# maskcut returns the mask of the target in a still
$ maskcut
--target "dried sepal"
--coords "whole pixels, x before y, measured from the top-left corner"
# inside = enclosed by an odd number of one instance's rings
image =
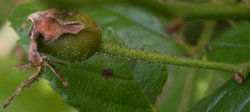
[[[98,27],[93,19],[85,14],[72,12],[61,12],[55,9],[53,9],[46,11],[33,13],[27,18],[32,21],[32,26],[30,30],[29,37],[30,41],[29,50],[29,54],[28,58],[31,63],[23,64],[14,65],[17,67],[27,68],[34,67],[38,67],[38,72],[23,83],[19,86],[9,99],[8,99],[4,105],[4,108],[8,106],[15,97],[18,94],[26,87],[30,85],[39,79],[43,74],[43,68],[48,67],[62,83],[67,88],[69,84],[65,77],[55,68],[55,64],[60,64],[66,66],[64,64],[47,59],[46,54],[50,54],[51,55],[68,61],[72,61],[85,60],[91,56],[97,51],[100,46],[101,42],[101,29]],[[22,30],[26,27],[25,23],[24,25],[19,28]]]
[[[44,37],[46,41],[52,41],[56,40],[59,36],[65,33],[69,33],[76,34],[80,32],[83,28],[85,28],[84,24],[83,24],[79,22],[69,22],[65,21],[65,22],[60,21],[61,18],[62,20],[66,13],[61,13],[56,10],[56,9],[52,9],[44,12],[39,12],[31,14],[28,18],[33,22],[33,24],[38,32]],[[70,14],[72,13],[67,13]]]
[[[6,102],[5,102],[3,107],[6,108],[17,95],[25,88],[29,86],[39,79],[42,75],[43,73],[43,68],[44,70],[43,66],[39,66],[38,68],[38,72],[34,75],[32,75],[32,76],[27,79],[29,80],[27,80],[18,86],[16,90],[9,98]]]
[[[34,75],[33,75],[27,80],[17,87],[16,91],[13,93],[5,103],[3,107],[6,108],[17,95],[25,88],[29,86],[40,79],[39,78],[43,75],[44,69],[44,67],[48,66],[51,70],[61,81],[64,86],[68,88],[69,84],[64,76],[57,70],[53,64],[55,63],[59,64],[56,62],[48,60],[46,56],[42,53],[38,51],[38,46],[37,42],[40,35],[42,35],[43,36],[45,41],[53,41],[59,38],[62,34],[67,33],[77,34],[78,33],[84,28],[83,24],[79,22],[68,22],[62,23],[57,20],[62,19],[63,15],[59,13],[56,9],[52,9],[44,12],[37,12],[32,14],[28,17],[32,22],[32,26],[30,30],[29,39],[30,39],[29,54],[28,58],[31,62],[26,64],[19,64],[14,66],[18,67],[27,68],[33,67],[37,67],[38,68],[38,72]]]

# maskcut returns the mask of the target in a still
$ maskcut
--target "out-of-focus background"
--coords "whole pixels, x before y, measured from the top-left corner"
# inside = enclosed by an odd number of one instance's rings
[[[21,82],[25,81],[27,78],[36,72],[35,69],[24,69],[11,67],[12,65],[25,62],[25,56],[23,53],[22,49],[19,49],[16,45],[16,41],[19,38],[15,32],[9,27],[10,23],[6,21],[3,25],[0,30],[0,105],[2,106],[7,99]],[[62,101],[61,100],[60,96],[53,91],[51,87],[49,87],[48,83],[45,79],[41,79],[40,81],[34,84],[30,87],[25,89],[21,93],[21,94],[17,96],[8,108],[4,109],[0,108],[0,112],[56,112],[77,112],[74,109]]]
[[[9,0],[0,0],[0,25],[1,23],[0,32],[0,103],[1,109],[0,107],[0,112],[57,112],[77,112],[76,110],[68,105],[62,101],[59,95],[54,92],[45,79],[42,79],[38,82],[34,84],[30,87],[25,89],[17,96],[8,108],[4,109],[1,107],[8,98],[15,90],[18,85],[24,81],[30,76],[37,71],[34,69],[23,69],[10,67],[15,64],[27,62],[24,52],[17,46],[16,42],[19,38],[15,31],[10,27],[10,23],[3,19],[6,19],[12,7],[17,4],[29,1],[27,0],[17,0],[13,1]]]

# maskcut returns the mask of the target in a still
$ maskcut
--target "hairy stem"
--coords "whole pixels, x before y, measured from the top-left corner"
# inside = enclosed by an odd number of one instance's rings
[[[161,53],[143,51],[130,48],[123,46],[118,45],[114,45],[110,43],[102,43],[100,48],[100,52],[109,53],[107,54],[117,55],[123,57],[129,58],[146,61],[160,63],[179,66],[193,67],[207,69],[223,71],[232,72],[236,73],[237,72],[245,72],[243,71],[242,70],[243,66],[239,65],[232,64],[228,64],[222,63],[212,62],[197,60],[186,58],[179,57],[169,56],[165,54],[159,54]]]

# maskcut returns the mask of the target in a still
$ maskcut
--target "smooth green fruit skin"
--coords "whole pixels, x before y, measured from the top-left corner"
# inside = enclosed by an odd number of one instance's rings
[[[101,30],[99,29],[87,29],[89,28],[81,30],[78,34],[64,34],[59,37],[59,38],[52,42],[46,42],[42,36],[39,36],[38,43],[38,48],[39,52],[45,53],[64,60],[72,62],[77,62],[85,60],[92,56],[99,49],[101,42]],[[80,22],[86,25],[84,26],[97,28],[98,27],[93,19],[87,15],[86,15],[82,13],[77,13],[76,15],[72,16],[67,16],[64,21],[69,21]]]

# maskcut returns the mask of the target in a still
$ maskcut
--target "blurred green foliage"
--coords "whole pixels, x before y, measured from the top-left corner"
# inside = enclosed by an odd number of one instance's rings
[[[249,30],[250,26],[250,23],[246,22],[243,22],[233,28],[231,28],[224,32],[217,38],[220,38],[214,41],[214,42],[210,44],[212,48],[212,50],[207,53],[208,55],[208,59],[211,60],[220,62],[233,63],[239,64],[248,62],[250,59],[250,54],[249,50],[250,46],[249,36],[250,34]],[[228,56],[226,56],[221,54],[224,53]]]
[[[1,25],[2,25],[4,21],[6,21],[7,18],[9,14],[10,13],[13,6],[13,0],[0,0],[0,27],[1,29]]]
[[[245,83],[241,84],[236,82],[235,80],[231,80],[227,81],[224,85],[214,92],[208,97],[200,101],[192,108],[190,112],[202,112],[206,111],[213,112],[217,112],[222,110],[226,112],[248,112],[250,108],[249,97],[249,93],[250,93],[249,89],[250,83],[250,77],[247,77],[245,81]]]
[[[46,80],[42,79],[41,80],[33,85],[29,88],[24,89],[24,91],[19,95],[17,97],[7,109],[0,108],[0,112],[45,112],[43,111],[50,112],[76,112],[75,110],[66,104],[61,101],[61,97],[54,92],[47,84],[48,83]],[[11,56],[7,58],[0,58],[0,89],[0,104],[2,105],[12,93],[20,83],[27,79],[29,76],[35,73],[34,69],[19,69],[11,67],[11,66],[21,62]]]

